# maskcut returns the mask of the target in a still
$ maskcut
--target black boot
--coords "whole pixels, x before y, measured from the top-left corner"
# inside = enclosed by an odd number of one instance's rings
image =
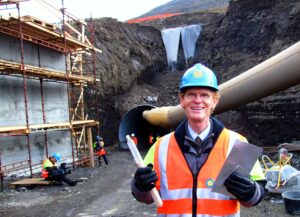
[[[77,180],[71,180],[68,184],[71,186],[76,186],[77,184]]]
[[[74,186],[77,185],[77,180],[71,180],[67,178],[64,176],[63,178],[62,176],[62,180],[70,186]]]

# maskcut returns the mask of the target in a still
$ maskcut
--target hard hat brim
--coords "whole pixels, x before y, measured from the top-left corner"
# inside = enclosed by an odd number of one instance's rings
[[[197,85],[188,85],[186,86],[180,87],[180,92],[183,92],[187,90],[187,89],[196,88],[206,88],[210,90],[216,92],[220,90],[214,87],[209,86]]]

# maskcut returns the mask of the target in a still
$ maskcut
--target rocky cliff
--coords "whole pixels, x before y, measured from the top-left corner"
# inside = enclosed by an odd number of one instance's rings
[[[137,24],[130,24],[118,22],[113,19],[103,19],[95,20],[95,46],[103,50],[103,54],[97,54],[97,74],[100,79],[98,86],[98,94],[100,130],[109,145],[116,144],[118,140],[118,128],[122,117],[126,111],[135,106],[147,103],[155,106],[172,105],[177,105],[178,82],[185,68],[182,46],[179,50],[177,72],[168,72],[166,54],[159,29],[194,24],[202,24],[202,30],[201,35],[197,41],[195,57],[190,63],[201,62],[215,70],[220,81],[222,83],[260,63],[295,43],[299,40],[300,32],[300,2],[295,0],[273,0],[269,1],[249,0],[236,0],[230,2],[229,7],[217,10],[189,13],[166,19]],[[300,106],[300,99],[299,95],[300,84],[289,89],[225,113],[218,116],[227,126],[243,134],[252,142],[261,146],[274,145],[284,142],[290,142],[294,140],[299,140],[300,129],[296,126],[300,126],[299,110]],[[147,96],[158,96],[158,102],[147,102]]]

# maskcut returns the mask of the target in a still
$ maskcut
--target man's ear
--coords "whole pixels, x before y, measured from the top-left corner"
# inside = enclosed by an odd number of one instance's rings
[[[220,91],[216,92],[213,98],[215,105],[214,107],[216,107],[219,102],[220,96],[220,92],[218,92]]]
[[[185,104],[183,103],[184,99],[183,101],[184,96],[184,93],[180,92],[182,93],[179,93],[179,98],[181,107],[184,108],[185,106]]]

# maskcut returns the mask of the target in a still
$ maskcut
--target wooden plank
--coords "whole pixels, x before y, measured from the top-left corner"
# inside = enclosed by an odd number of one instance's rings
[[[99,125],[99,122],[94,120],[83,120],[81,121],[73,121],[72,124],[73,128],[87,126],[95,126]]]
[[[22,134],[24,133],[25,135],[28,131],[28,130],[26,126],[5,126],[7,127],[3,126],[5,127],[0,127],[0,133],[9,133]]]
[[[43,185],[52,185],[53,183],[53,181],[49,181],[44,179],[45,178],[26,178],[28,179],[23,179],[13,182],[9,184],[10,188],[15,188],[25,186]]]
[[[23,34],[31,35],[34,38],[38,38],[44,41],[46,41],[50,43],[49,39],[53,39],[54,41],[56,38],[56,42],[52,42],[55,44],[56,43],[57,45],[64,46],[63,35],[63,34],[50,28],[47,28],[39,23],[39,22],[33,22],[29,20],[27,20],[22,17],[21,18],[22,26],[22,30]],[[67,37],[66,39],[67,43],[67,49],[76,50],[89,49],[94,48],[87,43],[82,43],[82,42],[72,38]],[[7,28],[11,29],[17,32],[19,27],[18,24],[18,18],[14,17],[9,17],[9,21],[3,20],[5,19],[0,19],[0,26],[3,22],[5,23]],[[3,31],[4,34],[8,31]],[[38,19],[35,19],[35,21],[38,21]]]
[[[1,0],[0,3],[0,5],[5,5],[14,4],[26,1],[29,1],[27,0],[9,0],[3,1]]]
[[[30,125],[28,130],[26,126],[3,126],[1,127],[0,125],[0,134],[3,134],[11,132],[12,133],[24,133],[24,134],[32,132],[41,131],[49,129],[66,129],[82,127],[87,126],[95,126],[99,125],[99,122],[94,120],[84,120],[80,121],[72,121],[70,125],[70,122],[55,123],[51,124],[40,124]]]
[[[44,78],[55,79],[65,81],[83,83],[87,82],[92,83],[94,82],[94,78],[92,77],[87,76],[75,75],[70,74],[68,75],[62,71],[58,71],[42,68],[36,66],[28,65],[24,65],[24,69],[26,73],[26,75],[39,77]],[[0,60],[0,69],[4,71],[12,70],[12,74],[13,73],[23,74],[22,66],[21,63],[17,63],[3,60]]]
[[[29,15],[26,16],[22,16],[22,20],[26,22],[32,22],[47,28],[53,30],[55,30],[59,27],[55,25],[44,21],[37,18],[33,17]]]
[[[22,31],[24,39],[32,42],[33,43],[44,44],[42,45],[47,46],[47,43],[52,44],[51,48],[57,47],[58,50],[63,51],[64,45],[63,34],[57,31],[55,26],[30,16],[21,17],[22,27]],[[2,29],[3,33],[16,36],[16,37],[20,37],[19,32],[18,18],[10,16],[8,20],[6,19],[0,18],[0,26],[5,26],[6,30]],[[71,37],[66,37],[67,46],[67,50],[71,50],[75,51],[76,50],[78,51],[88,49],[92,50],[93,46],[87,42],[82,42],[78,40]],[[102,52],[100,49],[94,48],[98,52]]]
[[[53,128],[65,128],[69,129],[70,127],[70,123],[68,122],[62,122],[62,123],[46,124],[39,124],[31,125],[28,127],[32,130],[36,129],[40,129],[44,128],[42,129]]]

